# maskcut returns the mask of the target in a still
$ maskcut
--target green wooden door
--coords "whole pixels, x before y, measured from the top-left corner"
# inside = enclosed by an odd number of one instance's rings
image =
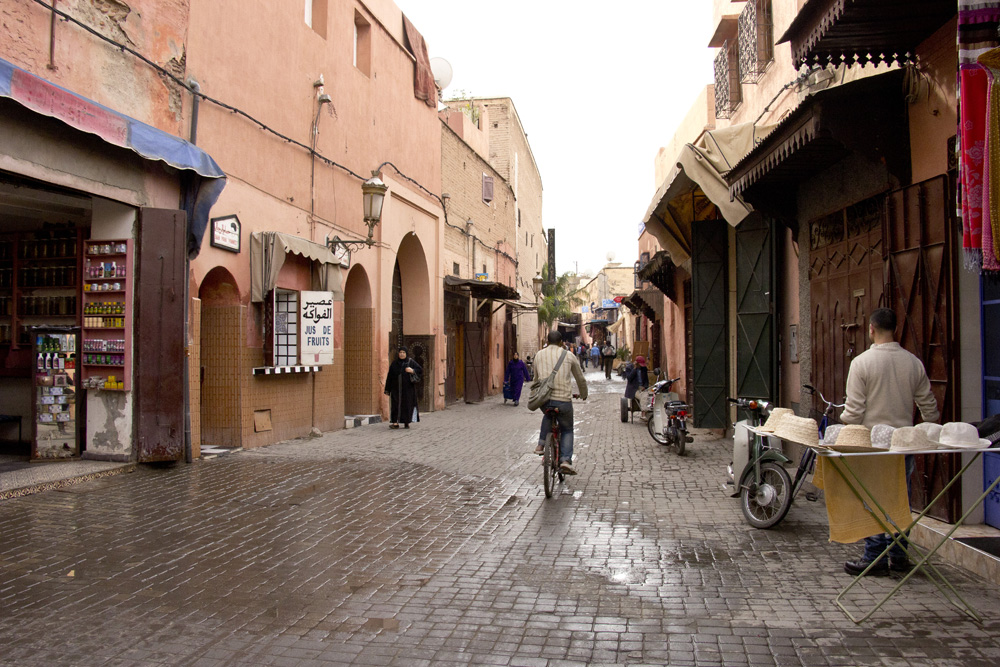
[[[726,331],[727,269],[727,223],[723,220],[696,222],[692,227],[692,272],[693,398],[694,426],[700,428],[724,428],[727,422],[727,383],[728,351]]]
[[[736,228],[737,370],[736,387],[739,396],[774,400],[777,395],[777,357],[773,307],[775,292],[775,247],[772,221],[756,213],[746,219]]]

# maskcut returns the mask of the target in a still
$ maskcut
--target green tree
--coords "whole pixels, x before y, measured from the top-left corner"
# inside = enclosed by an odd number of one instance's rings
[[[551,329],[554,322],[561,319],[566,319],[574,312],[574,308],[582,304],[582,300],[575,295],[569,293],[570,279],[575,275],[571,273],[564,273],[556,279],[554,283],[546,283],[543,287],[543,297],[538,306],[538,319],[545,324],[547,328]],[[548,265],[544,265],[542,271],[543,278],[548,279]]]

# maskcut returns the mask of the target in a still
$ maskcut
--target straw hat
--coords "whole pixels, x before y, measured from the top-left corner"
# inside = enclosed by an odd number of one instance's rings
[[[779,438],[808,446],[815,447],[819,445],[818,430],[818,425],[815,419],[800,417],[793,414],[787,414],[780,420],[773,434]]]
[[[776,427],[785,415],[794,415],[794,411],[790,408],[782,407],[777,407],[772,409],[770,414],[764,425],[759,428],[758,430],[766,432],[775,432]]]
[[[991,443],[988,439],[979,437],[977,428],[971,424],[962,422],[950,422],[943,425],[940,432],[939,439],[941,445],[951,448],[959,448],[980,449],[989,447]]]
[[[839,451],[859,451],[864,452],[872,449],[871,432],[866,426],[860,425],[846,425],[840,430],[835,443],[835,448]]]
[[[895,430],[892,436],[891,443],[889,451],[895,452],[922,451],[938,449],[940,445],[930,440],[924,430],[914,427],[902,427]]]

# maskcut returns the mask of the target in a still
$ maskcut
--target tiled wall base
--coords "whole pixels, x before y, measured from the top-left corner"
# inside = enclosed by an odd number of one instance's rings
[[[354,416],[350,415],[345,415],[345,428],[352,428],[370,424],[382,423],[382,419],[380,415],[358,415]]]

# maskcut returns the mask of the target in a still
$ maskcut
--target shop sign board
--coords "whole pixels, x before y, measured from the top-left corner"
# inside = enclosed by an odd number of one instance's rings
[[[302,330],[300,345],[300,363],[304,365],[329,365],[333,363],[334,340],[334,296],[332,292],[324,291],[302,291],[300,295],[300,318]]]
[[[617,309],[619,306],[618,302],[614,299],[603,299],[601,307],[603,309]]]
[[[221,217],[211,219],[211,238],[210,242],[211,246],[232,252],[239,253],[241,249],[241,223],[236,215]]]

